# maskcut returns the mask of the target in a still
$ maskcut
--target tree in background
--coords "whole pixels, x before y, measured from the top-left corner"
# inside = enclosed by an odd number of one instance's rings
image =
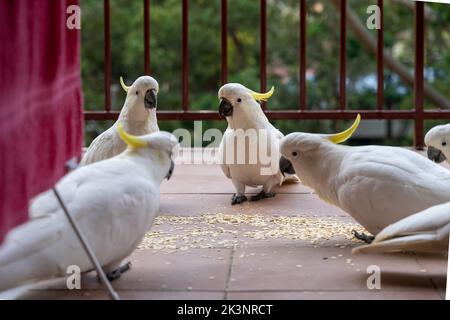
[[[336,109],[339,99],[339,12],[330,1],[307,1],[308,16],[307,27],[307,109]],[[217,91],[220,85],[220,1],[189,0],[189,79],[190,108],[194,110],[218,110]],[[276,86],[276,93],[267,105],[271,109],[297,109],[299,93],[298,75],[299,63],[298,39],[299,35],[299,15],[298,0],[275,1],[268,0],[268,85]],[[177,0],[151,0],[151,63],[152,75],[161,83],[157,106],[161,110],[181,110],[181,2]],[[111,0],[112,93],[113,109],[120,109],[125,97],[118,84],[118,79],[122,74],[128,83],[143,74],[143,1]],[[251,88],[259,90],[259,1],[228,0],[228,50],[229,82],[240,82]],[[94,0],[82,0],[82,71],[86,110],[103,109],[103,2]],[[426,3],[426,80],[429,86],[450,100],[450,5]],[[354,34],[348,26],[347,39],[347,105],[349,109],[376,109],[376,56]],[[386,0],[384,10],[385,52],[413,73],[414,9],[408,1]],[[394,71],[386,68],[384,73],[385,79],[385,108],[396,109],[411,109],[413,105],[413,95],[411,86],[403,81]],[[295,131],[330,132],[346,124],[329,121],[310,121],[285,120],[274,122],[285,133]],[[360,0],[348,0],[348,7],[364,24],[368,16],[366,9],[374,1]],[[383,140],[375,142],[405,145],[411,145],[410,121],[403,121],[404,131],[399,140],[388,136]],[[86,127],[86,145],[111,123],[89,121]],[[192,121],[165,121],[160,123],[160,129],[171,131],[178,127],[193,128]],[[225,130],[226,121],[203,121],[203,130],[213,127]],[[425,108],[437,108],[428,99],[425,104]],[[436,125],[436,121],[427,121],[427,126]],[[371,36],[376,37],[376,30],[370,30]]]

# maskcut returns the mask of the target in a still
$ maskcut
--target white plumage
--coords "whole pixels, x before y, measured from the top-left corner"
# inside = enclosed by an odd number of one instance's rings
[[[448,247],[450,224],[450,202],[446,202],[429,208],[405,218],[385,228],[378,234],[370,245],[361,246],[353,249],[352,253],[375,253],[407,250],[433,252],[446,251]],[[450,135],[450,125],[441,125],[433,128],[429,131],[425,137],[425,142],[428,147],[428,157],[435,162],[441,162],[448,158],[449,154],[448,149],[447,142]]]
[[[157,104],[156,98],[159,88],[157,81],[153,78],[149,76],[141,76],[129,87],[125,86],[121,77],[121,82],[122,86],[127,93],[126,99],[120,113],[117,121],[108,129],[94,139],[85,153],[79,165],[84,165],[110,158],[122,152],[126,149],[126,145],[120,138],[117,132],[117,126],[120,121],[126,132],[135,135],[144,135],[159,131],[156,114]]]
[[[56,186],[68,209],[89,242],[100,263],[108,272],[117,267],[121,260],[125,258],[133,251],[153,222],[159,208],[159,186],[163,179],[171,174],[173,167],[171,153],[178,141],[170,134],[163,131],[140,137],[135,137],[122,133],[136,146],[113,158],[82,167],[70,173],[59,181]],[[82,272],[92,270],[93,266],[77,238],[52,191],[48,191],[35,198],[30,208],[31,220],[9,232],[0,250],[0,291],[31,281],[35,281],[52,277],[64,276],[69,265],[78,265]]]
[[[226,177],[231,179],[236,191],[232,199],[232,204],[240,203],[246,200],[245,192],[246,186],[256,187],[262,185],[262,192],[251,199],[256,200],[274,195],[270,193],[274,186],[279,185],[285,180],[279,166],[280,157],[279,150],[279,143],[284,135],[269,122],[257,101],[265,101],[272,95],[273,89],[265,94],[256,93],[238,83],[230,83],[221,87],[218,94],[221,103],[219,113],[226,117],[228,127],[223,136],[219,149],[219,157],[221,161],[221,167]]]
[[[434,206],[405,218],[383,229],[375,238],[371,244],[354,248],[352,253],[374,253],[398,251],[408,250],[430,252],[440,252],[448,250],[450,225],[450,201],[446,203]]]
[[[371,233],[376,234],[389,225],[411,215],[435,205],[450,201],[450,171],[428,160],[424,157],[412,151],[397,147],[377,146],[368,146],[354,147],[339,145],[332,142],[341,142],[348,138],[357,126],[356,122],[351,129],[336,135],[325,135],[301,133],[292,133],[286,136],[281,143],[281,153],[293,163],[296,172],[302,182],[315,190],[319,197],[326,201],[339,207],[348,213]]]

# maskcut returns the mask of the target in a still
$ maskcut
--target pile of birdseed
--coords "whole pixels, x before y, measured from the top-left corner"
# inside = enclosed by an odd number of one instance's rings
[[[246,245],[251,241],[268,241],[276,239],[287,240],[303,240],[315,245],[331,240],[341,240],[349,242],[353,240],[352,231],[365,232],[364,228],[353,222],[333,217],[301,216],[279,216],[247,215],[243,214],[235,215],[218,213],[216,214],[206,214],[198,216],[163,216],[157,217],[152,228],[145,236],[138,249],[146,249],[161,250],[169,252],[182,251],[198,248],[232,248]]]

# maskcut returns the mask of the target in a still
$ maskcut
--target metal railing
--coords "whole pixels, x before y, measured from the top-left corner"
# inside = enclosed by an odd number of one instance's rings
[[[412,109],[404,110],[384,110],[383,88],[384,84],[383,70],[384,70],[383,0],[378,0],[381,16],[381,28],[377,33],[377,48],[376,52],[377,72],[377,100],[376,110],[347,110],[346,105],[346,70],[347,0],[340,0],[340,38],[339,61],[340,66],[339,85],[339,106],[334,110],[307,110],[306,69],[307,62],[306,57],[307,43],[306,30],[307,26],[306,19],[307,15],[306,0],[299,0],[299,12],[300,16],[299,33],[299,104],[297,110],[267,110],[265,103],[261,104],[268,118],[273,120],[294,119],[329,119],[333,120],[346,119],[353,119],[359,113],[365,119],[389,119],[414,120],[414,147],[421,148],[424,144],[424,121],[430,119],[450,119],[450,110],[424,110],[424,2],[415,2],[415,10],[414,89],[414,104]],[[181,72],[182,84],[182,108],[178,111],[158,111],[158,120],[216,120],[221,119],[217,111],[192,111],[189,107],[189,86],[188,79],[189,71],[188,56],[189,0],[182,0],[182,68]],[[117,118],[119,112],[111,111],[111,50],[110,27],[110,0],[104,0],[104,89],[105,101],[104,110],[94,111],[85,111],[85,120],[108,120]],[[260,91],[264,93],[267,89],[267,0],[260,0]],[[221,0],[221,84],[226,83],[228,74],[227,53],[227,27],[228,15],[227,0]],[[149,75],[151,71],[150,56],[150,0],[143,0],[144,6],[144,73]]]

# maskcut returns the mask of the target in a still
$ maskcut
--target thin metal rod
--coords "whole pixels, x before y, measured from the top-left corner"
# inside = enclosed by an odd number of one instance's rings
[[[267,58],[266,54],[267,50],[267,4],[266,0],[260,0],[260,92],[267,92],[267,71],[266,73]],[[261,106],[265,111],[266,107],[266,102],[261,102]]]
[[[358,113],[364,119],[387,119],[412,120],[416,120],[416,112],[414,109],[406,110],[369,110],[363,107],[353,110],[320,110],[316,107],[311,110],[270,110],[265,111],[266,116],[272,120],[296,120],[300,119],[317,120],[331,120],[354,119]],[[210,111],[201,110],[197,111],[157,111],[158,119],[163,120],[219,120],[224,119],[216,111]],[[116,120],[120,112],[112,112],[106,113],[102,111],[85,111],[84,116],[85,120]],[[423,110],[423,118],[426,120],[446,120],[450,119],[450,110]]]
[[[143,1],[144,9],[144,74],[149,75],[151,71],[150,66],[150,58],[151,60],[150,51],[150,0],[145,0]]]
[[[110,0],[104,0],[104,90],[105,110],[110,112],[111,108],[111,48],[110,25]]]
[[[228,34],[227,7],[227,0],[221,0],[221,84],[224,85],[228,80],[228,47],[227,42]]]
[[[107,290],[109,295],[112,300],[120,300],[119,296],[110,283],[105,274],[100,264],[88,242],[81,231],[76,222],[73,218],[69,212],[55,186],[53,189],[53,191],[58,201],[74,231],[81,243],[85,251],[95,268],[99,277]]]
[[[424,100],[424,3],[418,1],[416,2],[415,23],[415,62],[414,85],[414,100],[416,116],[415,122],[414,143],[416,149],[422,149],[424,146],[424,110],[423,106]]]
[[[377,32],[377,51],[376,55],[377,61],[377,109],[382,110],[384,106],[384,47],[384,29],[383,15],[384,17],[383,10],[383,0],[378,0],[378,6],[380,9],[380,28]]]
[[[446,292],[446,300],[450,300],[450,255],[449,253],[448,255],[447,271],[447,275]],[[450,254],[450,236],[449,239],[449,244],[448,249],[449,247],[449,252]]]
[[[306,29],[307,25],[306,20],[307,15],[306,8],[306,0],[300,0],[299,12],[300,16],[300,27],[299,34],[300,32],[299,43],[299,77],[299,110],[306,110],[306,99],[307,95],[306,90]]]
[[[189,93],[188,78],[189,74],[188,55],[188,13],[189,7],[188,0],[183,0],[182,3],[182,108],[184,112],[189,110]]]
[[[347,15],[346,11],[347,7],[347,0],[341,0],[340,3],[340,60],[339,95],[339,106],[340,110],[344,110],[346,106],[346,21]]]

